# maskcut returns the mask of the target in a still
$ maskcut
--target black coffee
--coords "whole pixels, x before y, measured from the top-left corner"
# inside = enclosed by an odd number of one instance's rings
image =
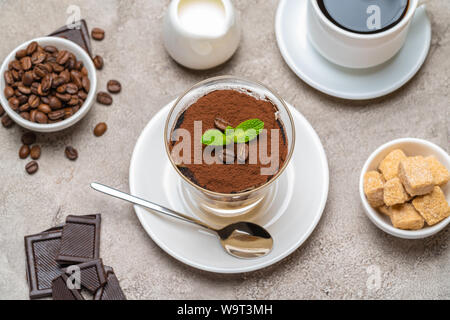
[[[341,28],[351,32],[363,34],[379,33],[391,28],[401,21],[408,9],[409,0],[317,0],[320,8],[329,20]]]

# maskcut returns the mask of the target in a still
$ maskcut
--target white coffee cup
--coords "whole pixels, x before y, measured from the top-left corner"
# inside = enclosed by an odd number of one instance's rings
[[[317,0],[308,0],[308,11],[307,15],[308,35],[310,41],[318,52],[327,59],[336,64],[344,67],[360,69],[374,67],[387,61],[393,57],[402,47],[406,39],[409,27],[420,0],[409,0],[409,4],[405,15],[399,23],[387,30],[378,33],[368,34],[361,34],[348,31],[341,28],[329,20],[322,11],[319,6]]]

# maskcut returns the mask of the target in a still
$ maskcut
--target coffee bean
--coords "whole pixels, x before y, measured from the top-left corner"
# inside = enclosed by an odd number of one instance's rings
[[[19,108],[19,112],[26,112],[30,110],[30,107],[28,103],[26,103],[22,105]]]
[[[2,117],[5,113],[5,111],[2,105],[0,103],[0,117]]]
[[[48,69],[45,65],[41,64],[38,64],[33,70],[33,75],[37,78],[42,78],[49,73]]]
[[[13,126],[14,124],[13,120],[6,114],[5,114],[2,119],[2,124],[5,128],[9,128]]]
[[[31,175],[36,173],[38,171],[39,167],[38,163],[35,161],[30,161],[25,167],[27,173]]]
[[[52,54],[58,52],[58,49],[56,47],[52,46],[46,46],[42,49],[44,49],[44,51],[50,54]]]
[[[27,95],[31,94],[31,88],[27,87],[23,85],[20,85],[19,84],[18,89],[23,95]]]
[[[35,95],[31,95],[28,100],[28,103],[31,109],[32,107],[33,109],[38,108],[38,107],[40,104],[40,99],[39,97]]]
[[[27,70],[31,69],[32,65],[32,63],[31,58],[27,56],[27,57],[22,58],[20,61],[23,70]]]
[[[77,96],[72,96],[72,97],[67,103],[67,105],[72,106],[78,105],[80,101],[79,100]]]
[[[20,50],[16,52],[16,59],[19,60],[26,56],[27,56],[27,50],[25,49],[21,50]]]
[[[49,106],[53,109],[60,109],[62,107],[62,103],[61,100],[60,100],[56,97],[55,96],[51,96],[49,99]]]
[[[231,124],[225,120],[221,118],[217,117],[214,122],[216,128],[224,132],[225,132],[228,126],[231,126]]]
[[[109,80],[107,84],[107,90],[111,93],[117,93],[121,92],[121,83],[119,81],[115,80]]]
[[[82,82],[81,80],[82,86],[86,92],[89,92],[90,90],[90,81],[88,77],[89,76],[82,76]]]
[[[30,43],[26,49],[26,53],[29,57],[30,56],[38,49],[38,43],[35,41],[34,41]]]
[[[45,104],[40,104],[38,107],[38,109],[39,111],[44,113],[47,114],[51,112],[52,110],[49,105]]]
[[[64,94],[66,91],[67,86],[68,85],[64,84],[62,85],[61,85],[56,88],[56,92],[62,94]]]
[[[64,119],[68,119],[69,118],[75,113],[73,108],[69,107],[67,108],[65,108],[63,109],[64,113]]]
[[[14,89],[12,87],[8,86],[6,86],[4,92],[6,99],[10,99],[15,93],[14,94]]]
[[[42,112],[38,111],[37,110],[35,117],[36,122],[41,124],[45,124],[48,123],[48,118],[46,114]],[[30,118],[31,120],[31,116],[30,114]]]
[[[217,156],[220,162],[224,164],[230,164],[234,163],[235,156],[234,154],[234,150],[231,150],[227,148],[224,146],[223,150],[217,154]]]
[[[22,83],[26,86],[31,86],[34,80],[34,75],[32,71],[28,71],[26,72],[25,72],[22,78]]]
[[[69,94],[74,95],[72,94],[77,94],[78,92],[78,86],[76,84],[72,83],[68,83],[66,86],[66,90],[65,91]]]
[[[18,109],[20,105],[20,102],[17,97],[13,97],[8,100],[9,104],[9,105],[14,111],[18,110]]]
[[[52,87],[53,77],[50,75],[48,74],[42,79],[41,84],[41,88],[42,92],[48,92]]]
[[[19,115],[24,119],[28,121],[30,120],[30,113],[28,112],[20,112]]]
[[[35,143],[36,141],[36,137],[35,133],[31,132],[27,132],[22,135],[21,140],[24,145],[30,145]]]
[[[12,85],[14,83],[14,79],[12,75],[11,70],[10,72],[9,70],[5,72],[4,77],[5,81],[8,85]]]
[[[67,93],[65,94],[56,93],[55,96],[60,100],[63,102],[67,102],[71,100],[71,95]]]
[[[52,86],[55,88],[57,88],[65,84],[66,84],[67,81],[66,81],[65,77],[61,76],[56,77],[53,81]]]
[[[83,100],[87,100],[86,99],[88,95],[85,91],[79,91],[78,93],[78,97]]]
[[[108,93],[104,92],[98,92],[97,97],[97,102],[104,105],[111,105],[113,103],[113,99],[112,98]]]
[[[47,54],[41,51],[38,51],[32,54],[31,61],[33,65],[36,65],[41,63],[45,61],[47,57]]]
[[[103,69],[104,63],[103,58],[100,56],[98,55],[94,57],[93,61],[96,68],[96,69],[101,70]]]
[[[249,154],[249,149],[248,145],[244,143],[241,143],[237,145],[237,157],[238,163],[242,164],[246,162],[248,158]]]
[[[25,159],[29,156],[30,152],[30,149],[28,145],[22,145],[22,146],[19,151],[19,155],[20,159]]]
[[[36,115],[38,111],[39,110],[34,109],[30,111],[30,121],[32,122],[36,122]]]
[[[104,135],[107,130],[107,126],[106,123],[102,123],[104,122],[97,124],[95,128],[94,129],[94,135],[98,137]]]
[[[100,41],[104,39],[105,35],[105,31],[103,29],[99,28],[93,28],[91,32],[91,35],[94,40]]]
[[[55,120],[63,119],[65,114],[65,113],[63,109],[58,109],[60,110],[53,111],[48,114],[48,117],[49,119],[54,121]]]
[[[39,159],[41,154],[41,150],[40,146],[36,145],[32,147],[30,151],[30,155],[33,160],[37,160]]]
[[[60,50],[56,58],[56,62],[60,65],[64,65],[69,59],[70,58],[70,54],[69,52],[65,50]]]
[[[78,153],[76,149],[70,146],[67,146],[65,150],[65,154],[66,156],[69,160],[74,161],[78,158]]]

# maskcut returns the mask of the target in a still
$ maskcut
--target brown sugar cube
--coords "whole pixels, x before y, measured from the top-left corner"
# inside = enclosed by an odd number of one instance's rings
[[[431,194],[426,195],[415,198],[412,203],[415,208],[423,217],[427,223],[427,224],[431,226],[436,224],[446,218],[450,216],[450,208],[446,200],[444,193],[440,187],[436,186]]]
[[[403,151],[399,149],[396,149],[389,153],[381,162],[378,169],[381,171],[386,181],[390,180],[398,176],[398,169],[400,161],[407,158],[407,157]]]
[[[364,191],[369,202],[372,207],[376,208],[384,205],[383,194],[384,184],[384,180],[382,176],[379,172],[375,171],[368,171],[364,176]]]
[[[406,192],[399,178],[397,178],[397,177],[387,181],[386,182],[384,186],[384,202],[388,207],[391,206],[398,204],[402,204],[408,201],[409,200],[409,196]]]
[[[400,161],[399,168],[399,178],[409,195],[414,196],[423,195],[429,193],[433,190],[434,186],[434,182],[432,174],[424,157],[420,156],[414,157],[409,157]]]
[[[434,184],[440,186],[444,186],[450,179],[450,174],[446,167],[433,156],[430,156],[425,158],[426,161],[432,174],[434,182]]]
[[[390,208],[390,213],[391,221],[394,227],[399,229],[408,230],[418,230],[423,228],[424,224],[424,219],[415,209],[409,202],[404,204],[397,205]]]
[[[390,214],[390,208],[385,205],[384,205],[380,207],[379,206],[378,211],[387,216],[390,216],[391,212]]]

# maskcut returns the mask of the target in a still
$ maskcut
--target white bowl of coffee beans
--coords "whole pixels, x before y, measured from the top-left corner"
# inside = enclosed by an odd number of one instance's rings
[[[84,49],[71,41],[62,38],[52,37],[42,37],[24,43],[12,51],[4,61],[1,67],[0,88],[0,102],[10,118],[20,126],[35,132],[55,132],[68,128],[82,119],[89,111],[94,101],[97,84],[96,69],[90,56]]]

